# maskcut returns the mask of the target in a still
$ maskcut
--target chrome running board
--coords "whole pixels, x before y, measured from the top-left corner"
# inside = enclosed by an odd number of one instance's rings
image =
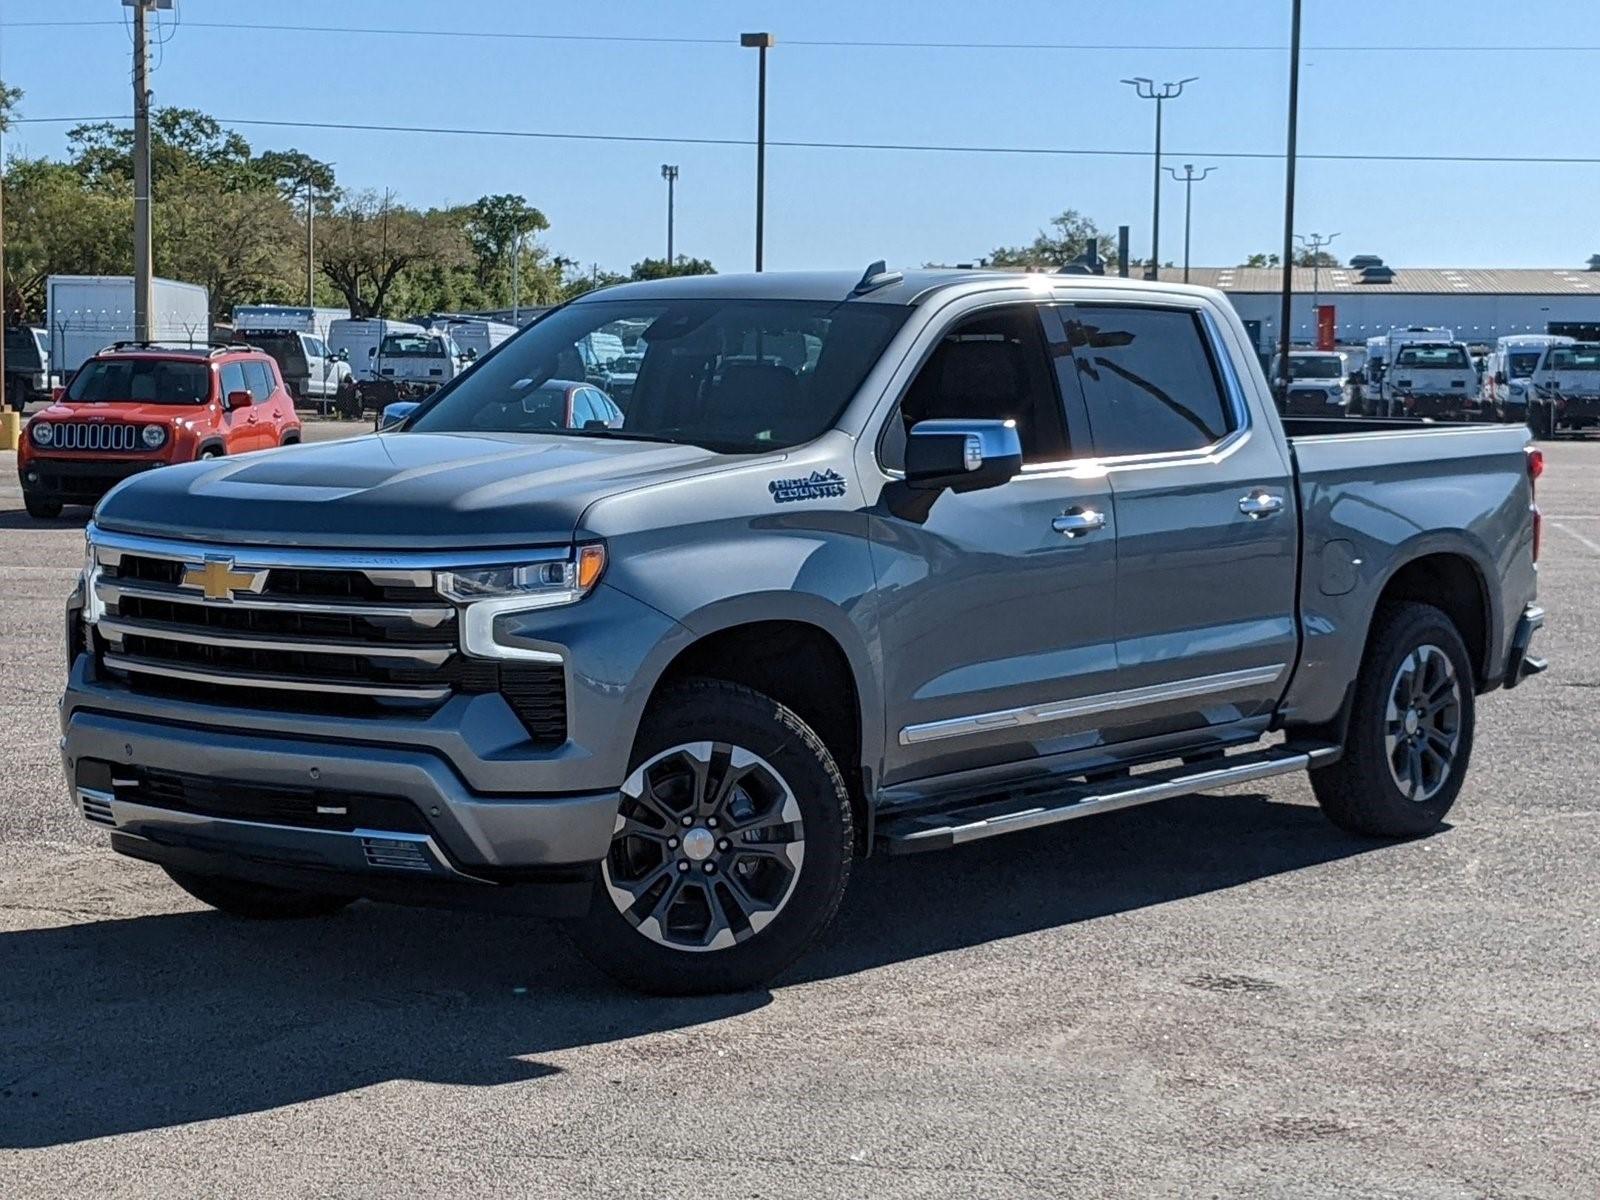
[[[1207,790],[1307,770],[1333,761],[1341,753],[1339,746],[1320,743],[1286,743],[1275,747],[1192,763],[1183,763],[1113,779],[1073,784],[1040,796],[1036,791],[1025,796],[994,799],[955,808],[881,817],[877,829],[877,843],[890,854],[905,854],[945,848]]]

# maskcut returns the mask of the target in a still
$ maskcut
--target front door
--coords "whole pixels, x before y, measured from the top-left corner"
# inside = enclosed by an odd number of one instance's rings
[[[1076,395],[1064,406],[1051,358],[1071,354],[1061,338],[1050,339],[1037,305],[1017,304],[987,309],[955,321],[914,378],[884,431],[879,460],[891,475],[902,465],[906,428],[927,418],[1013,419],[1019,426],[1026,464],[1020,476],[997,488],[966,493],[943,492],[924,513],[891,483],[871,517],[887,721],[884,785],[927,778],[961,769],[1011,763],[1097,744],[1099,718],[1078,712],[1086,699],[1116,687],[1114,604],[1116,529],[1108,481],[1074,460],[1088,450],[1088,433]]]
[[[1297,652],[1298,510],[1285,446],[1277,429],[1251,424],[1250,410],[1218,319],[1196,305],[1077,304],[1062,310],[1099,462],[1110,482],[1117,519],[1116,641],[1121,690],[1143,699],[1123,710],[1127,723],[1115,736],[1129,738],[1220,726],[1269,716],[1288,680]]]

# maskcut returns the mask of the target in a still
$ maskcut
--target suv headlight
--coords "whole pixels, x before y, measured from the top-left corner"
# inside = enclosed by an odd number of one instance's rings
[[[477,657],[551,659],[548,653],[501,645],[495,640],[493,625],[497,616],[572,604],[583,598],[597,584],[606,564],[606,549],[601,543],[580,545],[573,556],[565,560],[461,569],[436,574],[436,590],[461,605],[462,648]]]
[[[35,421],[30,426],[30,436],[35,444],[42,447],[48,447],[53,445],[55,436],[53,423],[48,421]]]
[[[143,426],[141,440],[146,449],[155,449],[161,447],[167,440],[168,435],[165,426],[153,424]]]

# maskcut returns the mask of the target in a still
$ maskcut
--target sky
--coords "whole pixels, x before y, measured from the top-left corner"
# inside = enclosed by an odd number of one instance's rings
[[[1124,150],[1121,157],[768,147],[765,267],[783,269],[973,261],[999,245],[1028,242],[1053,214],[1074,207],[1108,231],[1129,223],[1136,254],[1149,253],[1154,109],[1118,80],[1199,78],[1166,108],[1164,163],[1218,169],[1194,188],[1193,263],[1224,266],[1281,246],[1289,0],[995,0],[621,1],[605,0],[343,0],[333,3],[177,0],[177,14],[164,14],[152,83],[156,104],[201,108],[242,132],[257,149],[295,147],[334,163],[342,186],[383,190],[423,207],[520,192],[551,220],[545,244],[579,262],[616,270],[664,252],[666,199],[660,164],[678,164],[676,249],[734,271],[753,266],[755,150],[749,145],[689,145],[269,127],[252,121],[312,121],[662,138],[754,139],[757,53],[737,45],[741,31],[769,30],[769,140]],[[1300,133],[1301,154],[1581,156],[1587,165],[1300,160],[1296,229],[1339,236],[1330,249],[1341,257],[1374,252],[1395,266],[1579,266],[1600,247],[1600,88],[1600,4],[1574,0],[1305,0]],[[0,0],[0,78],[24,90],[23,118],[126,116],[130,111],[130,44],[119,0]],[[68,123],[27,120],[6,137],[7,154],[62,154]],[[1183,188],[1167,180],[1162,196],[1162,260],[1183,258]],[[940,46],[804,45],[817,41],[946,43]],[[607,40],[542,40],[515,33]]]

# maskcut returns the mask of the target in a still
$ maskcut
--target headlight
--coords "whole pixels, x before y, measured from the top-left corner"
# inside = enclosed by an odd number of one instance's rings
[[[85,559],[81,574],[81,578],[84,594],[84,606],[82,612],[82,618],[87,625],[94,625],[104,614],[104,607],[97,594],[96,585],[100,571],[93,542],[86,534],[85,547]]]
[[[34,443],[39,446],[46,447],[53,445],[55,436],[53,423],[46,421],[34,421],[30,427],[30,435]]]
[[[582,599],[598,581],[606,564],[605,546],[595,543],[579,547],[573,557],[558,561],[473,568],[437,573],[436,588],[444,596],[462,605],[462,648],[470,655],[493,658],[534,658],[549,661],[551,654],[502,645],[494,639],[494,619],[500,615],[568,605]]]
[[[143,427],[141,437],[143,445],[148,449],[155,449],[163,445],[167,439],[167,429],[161,425],[151,424]]]

